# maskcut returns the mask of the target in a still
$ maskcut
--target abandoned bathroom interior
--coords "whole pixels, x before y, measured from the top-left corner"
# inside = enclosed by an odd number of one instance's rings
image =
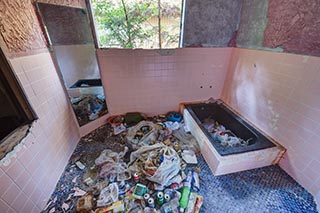
[[[0,137],[0,212],[220,212],[320,212],[320,97],[320,0],[189,0],[173,1],[167,0],[149,1],[123,0],[0,0],[0,7]],[[157,156],[157,167],[153,176],[145,169],[150,153]],[[121,16],[116,24],[106,17],[109,11]],[[168,201],[158,198],[160,192],[169,196]],[[171,153],[170,162],[166,164],[166,153]],[[146,193],[154,203],[143,197]],[[150,7],[156,15],[149,14]],[[114,37],[108,37],[111,31]],[[112,191],[117,191],[115,198]]]

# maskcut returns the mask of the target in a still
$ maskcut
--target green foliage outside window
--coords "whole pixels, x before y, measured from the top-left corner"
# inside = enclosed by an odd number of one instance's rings
[[[98,35],[98,40],[100,47],[138,48],[173,48],[178,46],[180,30],[181,1],[155,0],[91,0],[95,22],[97,27]],[[159,10],[161,15],[159,17]]]

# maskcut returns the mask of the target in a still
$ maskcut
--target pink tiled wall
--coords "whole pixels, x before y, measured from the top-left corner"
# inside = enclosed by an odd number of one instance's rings
[[[49,53],[45,53],[12,59],[10,61],[18,78],[21,83],[32,106],[39,118],[34,124],[29,134],[23,143],[25,144],[21,151],[17,152],[15,157],[11,158],[11,162],[7,166],[3,165],[0,166],[0,212],[40,212],[50,196],[79,139],[78,127],[73,117],[72,110],[63,89]]]
[[[221,97],[240,113],[288,149],[287,154],[280,164],[288,173],[309,190],[320,200],[320,173],[319,144],[320,138],[317,134],[320,129],[320,104],[318,96],[320,87],[320,58],[253,50],[217,48],[207,49],[178,49],[173,52],[165,51],[160,56],[157,50],[101,50],[97,52],[102,78],[106,93],[108,106],[112,114],[123,113],[129,111],[139,111],[150,114],[162,113],[178,109],[178,103],[185,101],[205,100],[211,97],[217,98]],[[0,167],[0,212],[40,212],[54,187],[79,139],[78,129],[66,96],[63,90],[49,53],[40,54],[17,58],[10,60],[15,72],[39,118],[25,141],[25,147],[12,160],[9,165]]]
[[[164,51],[160,53],[156,50],[143,50],[139,49],[135,50],[116,49],[102,50],[97,50],[98,61],[100,68],[102,81],[104,86],[108,107],[111,114],[118,114],[133,111],[143,112],[151,115],[153,114],[164,113],[173,110],[178,110],[178,104],[185,101],[205,100],[211,97],[219,98],[221,93],[227,70],[232,49],[226,48],[190,48],[188,49],[180,49],[168,51]]]
[[[252,50],[238,49],[234,49],[222,96],[223,100],[264,131],[280,143],[287,149],[287,153],[281,161],[279,165],[294,178],[316,196],[316,200],[320,201],[320,100],[319,96],[320,86],[320,58],[298,55]]]

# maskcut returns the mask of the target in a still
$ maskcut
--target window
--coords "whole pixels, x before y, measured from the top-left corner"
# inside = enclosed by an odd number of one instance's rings
[[[181,16],[182,0],[100,0],[91,0],[91,6],[93,14],[93,17],[97,32],[97,36],[99,47],[106,48],[144,48],[148,49],[159,48],[178,48],[181,28]]]
[[[26,134],[29,128],[29,124],[35,119],[35,115],[27,101],[9,65],[6,60],[4,54],[0,48],[0,160],[9,152],[13,149]]]

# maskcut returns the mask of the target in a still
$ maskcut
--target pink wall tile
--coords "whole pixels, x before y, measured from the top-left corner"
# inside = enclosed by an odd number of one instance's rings
[[[2,197],[9,188],[14,182],[13,181],[8,175],[4,174],[1,176],[0,177],[1,188],[0,193],[0,197]]]
[[[20,192],[20,190],[17,185],[13,183],[9,187],[2,196],[1,198],[6,202],[9,204],[12,204],[15,199],[16,199]]]
[[[16,211],[10,207],[7,211],[7,213],[16,213]]]
[[[27,199],[25,204],[22,208],[22,212],[32,212],[32,210],[35,205],[30,199]]]
[[[34,155],[32,154],[28,148],[25,148],[23,149],[19,152],[18,159],[24,167],[27,167],[30,163],[34,157]]]
[[[17,160],[12,163],[11,164],[8,170],[7,169],[7,173],[11,178],[12,180],[16,181],[21,174],[25,171],[25,169],[21,163]]]
[[[27,180],[25,187],[24,186],[23,191],[27,194],[31,195],[34,190],[36,189],[37,183],[36,181],[31,178],[32,179]]]
[[[102,116],[95,120],[90,122],[89,123],[85,125],[80,127],[79,132],[80,130],[80,136],[82,137],[86,135],[99,127],[106,123],[106,121],[109,116],[109,114]]]
[[[26,171],[28,170],[24,170],[20,175],[15,181],[15,182],[21,190],[22,189],[27,185],[27,184],[31,177],[31,175]]]
[[[21,191],[19,195],[18,195],[13,203],[13,207],[15,211],[16,210],[18,212],[22,212],[23,208],[27,201],[27,196],[22,192]]]
[[[3,212],[8,212],[6,211],[10,208],[6,203],[6,202],[1,199],[0,200],[0,210]]]
[[[234,49],[232,55],[228,72],[222,95],[222,99],[245,117],[288,149],[287,153],[280,163],[280,166],[285,170],[302,185],[315,195],[319,193],[320,187],[314,187],[314,183],[318,178],[320,174],[320,151],[318,131],[320,123],[320,103],[319,99],[320,79],[320,58],[307,56],[252,50],[238,49]]]
[[[40,188],[39,190],[37,186],[34,186],[33,190],[30,195],[30,199],[36,204],[37,204],[40,198],[42,191]]]
[[[111,114],[117,114],[132,111],[138,111],[149,114],[165,113],[171,110],[178,110],[178,104],[185,101],[195,101],[207,99],[211,97],[219,98],[221,93],[232,49],[224,48],[193,48],[189,49],[179,49],[173,50],[165,55],[160,55],[157,50],[123,50],[117,49],[101,50],[97,50],[98,62],[100,67],[102,80],[106,94],[108,107]]]
[[[54,171],[59,174],[62,173],[67,162],[78,142],[80,137],[78,127],[71,110],[72,110],[65,94],[49,53],[41,53],[41,54],[26,56],[9,60],[13,67],[21,84],[27,97],[31,102],[32,106],[39,118],[33,125],[29,134],[24,141],[25,146],[17,154],[17,158],[12,158],[10,164],[5,167],[1,166],[1,171],[5,171],[0,177],[0,193],[1,201],[5,201],[8,206],[15,211],[20,212],[38,212],[42,209],[53,190],[58,180],[60,175],[55,176],[55,178],[47,179],[45,178]],[[2,205],[0,205],[0,212],[2,212]],[[29,200],[25,197],[29,195]],[[55,157],[59,153],[59,157]]]
[[[35,205],[31,212],[32,213],[39,213],[41,211],[40,208],[39,208]]]

